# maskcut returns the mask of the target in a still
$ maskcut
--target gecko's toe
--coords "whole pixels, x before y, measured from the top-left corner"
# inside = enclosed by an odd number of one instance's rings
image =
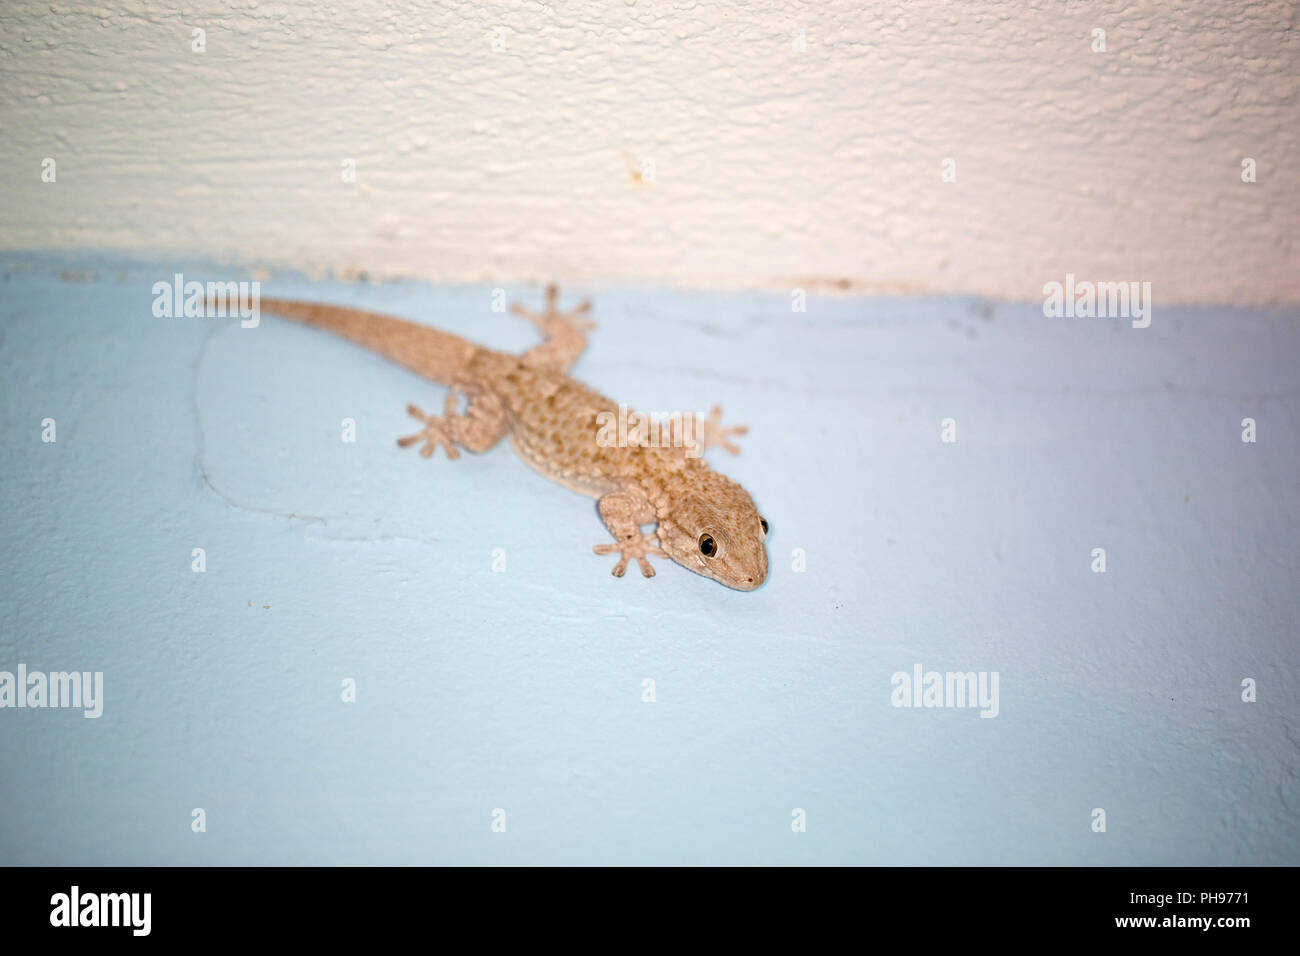
[[[590,313],[593,307],[590,300],[583,300],[579,305],[557,317],[577,331],[593,331],[596,327],[596,323],[587,317]]]

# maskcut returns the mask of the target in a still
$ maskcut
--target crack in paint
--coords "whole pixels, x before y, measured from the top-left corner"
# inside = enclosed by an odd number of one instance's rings
[[[205,462],[206,448],[206,437],[198,395],[199,389],[199,374],[211,343],[228,326],[215,326],[205,336],[191,369],[191,402],[197,437],[194,465],[204,486],[228,506],[241,512],[300,522],[305,526],[318,525],[329,528],[328,517],[267,508],[261,508],[241,503],[217,486]],[[381,536],[343,536],[325,535],[326,540],[337,542],[354,542],[377,543],[387,541],[410,541],[433,547],[437,541],[418,536],[386,534]]]

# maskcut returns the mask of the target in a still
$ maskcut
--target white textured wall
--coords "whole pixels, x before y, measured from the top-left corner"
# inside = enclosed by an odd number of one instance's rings
[[[0,241],[6,248],[107,248],[204,254],[243,263],[450,280],[554,277],[564,281],[641,280],[674,284],[980,293],[1028,300],[1069,270],[1082,278],[1151,281],[1156,302],[1300,303],[1295,237],[1300,203],[1297,5],[1293,2],[991,0],[891,3],[604,2],[344,3],[190,3],[166,13],[145,2],[7,3],[0,13]],[[1257,183],[1241,182],[1242,158],[1257,160]],[[57,182],[41,183],[42,158],[56,159]],[[206,29],[206,53],[190,52],[193,27]],[[1105,28],[1108,52],[1092,53],[1090,32]],[[940,182],[943,158],[956,160],[957,183]],[[356,159],[357,183],[342,182],[342,159]],[[642,159],[654,161],[654,182],[636,174]],[[506,51],[491,49],[495,28],[504,29]],[[805,30],[806,50],[794,50],[793,30]]]

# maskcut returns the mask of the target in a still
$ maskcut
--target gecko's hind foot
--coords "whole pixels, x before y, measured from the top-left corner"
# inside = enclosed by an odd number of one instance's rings
[[[553,283],[546,288],[546,312],[539,314],[517,304],[512,304],[510,309],[513,313],[530,321],[549,339],[565,333],[580,333],[595,329],[595,322],[584,317],[590,314],[592,306],[590,300],[584,300],[572,309],[562,312],[557,309],[558,288]]]
[[[649,561],[648,556],[666,557],[665,553],[656,545],[657,532],[632,535],[618,541],[594,546],[594,553],[603,555],[617,553],[621,557],[612,570],[612,574],[617,577],[624,577],[629,561],[635,559],[638,563],[643,576],[648,578],[655,576],[655,570]]]
[[[444,447],[449,459],[457,459],[461,454],[456,447],[452,435],[450,421],[456,412],[458,401],[454,393],[447,396],[444,408],[445,414],[441,416],[430,416],[412,403],[406,409],[411,416],[426,423],[426,428],[415,434],[400,438],[396,441],[400,447],[409,447],[423,440],[424,444],[420,451],[421,457],[431,457],[439,445]]]
[[[707,419],[701,420],[696,416],[694,420],[698,439],[702,452],[719,446],[731,454],[735,455],[740,453],[741,447],[728,439],[731,436],[742,436],[748,434],[748,425],[722,426],[721,419],[723,411],[721,405],[714,405]]]

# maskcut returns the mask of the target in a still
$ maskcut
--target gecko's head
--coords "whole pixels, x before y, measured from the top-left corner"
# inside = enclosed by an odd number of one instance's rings
[[[768,569],[765,541],[768,529],[766,520],[761,517],[749,494],[738,484],[715,472],[702,472],[699,487],[674,505],[672,519],[660,522],[660,547],[677,564],[738,590],[753,590],[764,582]]]

